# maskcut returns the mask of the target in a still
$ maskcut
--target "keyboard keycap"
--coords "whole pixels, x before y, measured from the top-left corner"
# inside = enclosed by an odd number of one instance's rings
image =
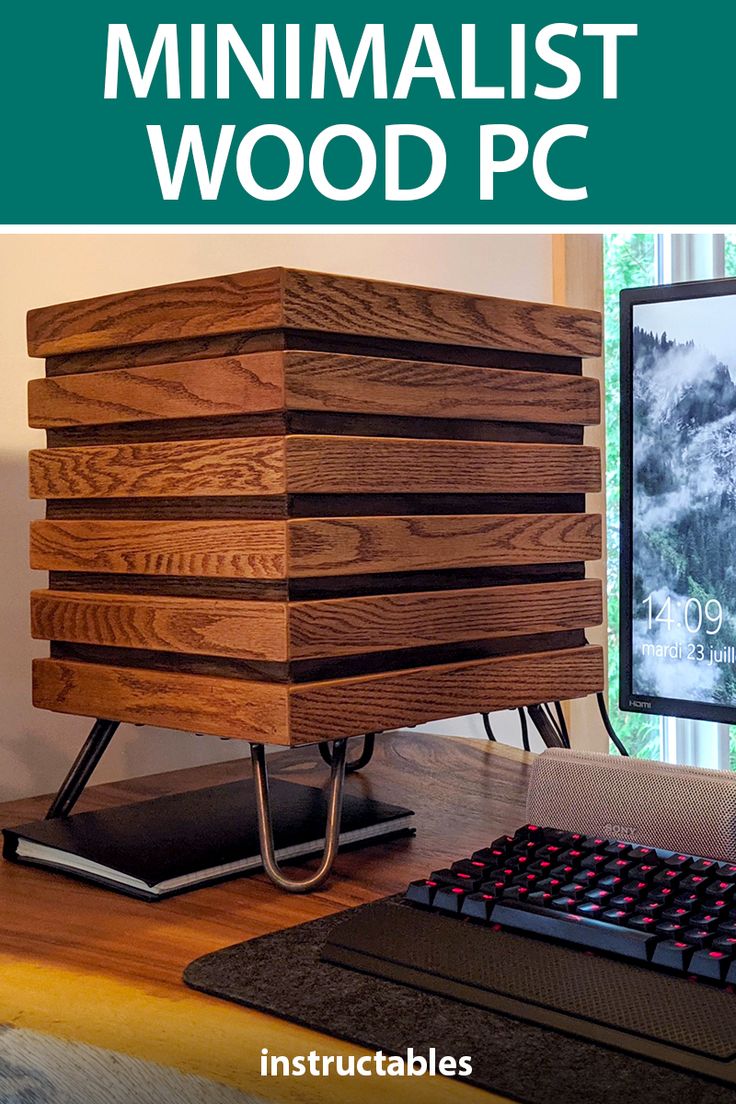
[[[503,850],[506,854],[510,851],[514,841],[514,837],[509,835],[503,835],[492,841],[490,845],[490,849],[496,849]]]
[[[494,908],[493,922],[511,930],[528,932],[578,945],[587,949],[596,950],[640,961],[648,961],[657,942],[656,935],[608,924],[578,916],[572,916],[562,912],[529,907],[516,907],[501,903]]]
[[[549,892],[553,895],[559,895],[563,882],[561,878],[550,877],[545,879],[540,880],[535,887],[537,891]]]
[[[712,949],[717,951],[721,951],[729,955],[736,955],[736,937],[731,936],[727,936],[717,933],[711,945]]]
[[[574,876],[573,881],[575,883],[586,888],[590,888],[598,883],[598,876],[595,871],[587,869],[588,870],[581,870]]]
[[[452,863],[450,870],[455,874],[461,873],[475,879],[486,880],[493,868],[491,864],[483,863],[477,860],[467,858]]]
[[[609,903],[612,907],[632,914],[637,903],[637,898],[629,894],[620,894],[612,897]]]
[[[607,905],[610,900],[611,896],[610,892],[599,888],[595,888],[586,891],[585,896],[586,899],[598,905]]]
[[[700,893],[704,891],[708,883],[708,879],[706,875],[702,873],[690,873],[681,881],[681,889],[685,892],[691,892]]]
[[[609,841],[604,850],[605,853],[621,857],[628,855],[631,850],[631,845],[623,842],[615,841]]]
[[[578,901],[582,900],[586,893],[586,887],[573,882],[563,885],[559,895],[565,897],[570,897]]]
[[[577,914],[591,919],[601,919],[604,910],[603,906],[597,903],[589,901],[585,901],[578,905]]]
[[[460,915],[465,898],[469,895],[467,891],[458,887],[452,886],[441,886],[436,891],[432,905],[434,909],[439,909],[456,915]]]
[[[683,874],[680,870],[667,867],[658,871],[654,876],[654,883],[658,885],[665,885],[673,888],[678,886],[683,878]]]
[[[604,922],[616,925],[622,925],[627,921],[630,914],[624,910],[612,908],[604,910],[600,918]]]
[[[652,881],[660,868],[656,865],[651,863],[642,863],[633,866],[628,876],[633,879],[648,881]]]
[[[707,932],[711,934],[715,932],[721,923],[719,913],[697,913],[691,919],[691,924],[699,930]]]
[[[692,956],[688,968],[690,973],[716,981],[724,980],[730,966],[731,960],[730,956],[721,951],[715,950],[696,950]]]
[[[469,888],[472,879],[459,876],[449,867],[433,871],[430,875],[430,879],[444,885],[454,885],[463,888]],[[470,888],[476,889],[481,883],[482,879],[478,878],[478,885],[474,885]]]
[[[602,852],[606,847],[608,842],[606,839],[598,837],[588,836],[584,840],[580,845],[581,849],[587,852]]]
[[[638,914],[652,917],[658,920],[661,915],[662,907],[660,903],[647,900],[637,905],[635,911]]]
[[[490,918],[494,903],[494,899],[492,895],[481,892],[467,895],[462,904],[462,915],[475,919],[486,921]]]
[[[622,892],[627,895],[635,897],[638,900],[643,899],[646,895],[649,888],[646,882],[639,881],[630,881],[625,884]]]
[[[507,848],[503,847],[497,847],[492,845],[491,847],[479,849],[471,854],[471,861],[477,861],[486,864],[495,868],[501,865],[507,854]]]
[[[689,869],[693,859],[689,856],[678,854],[665,856],[664,860],[665,866],[682,871]]]
[[[422,905],[426,907],[430,907],[434,899],[435,894],[438,887],[438,883],[430,879],[421,879],[410,883],[405,894],[405,900],[409,901],[415,904]]]
[[[665,908],[662,914],[662,919],[666,921],[672,921],[681,924],[689,923],[689,918],[691,914],[691,910],[682,906]]]
[[[646,900],[655,901],[664,906],[669,905],[675,898],[675,893],[673,888],[666,886],[653,886]]]
[[[605,864],[604,868],[606,872],[611,873],[617,876],[631,878],[633,874],[632,869],[632,864],[627,859],[620,857],[616,857]]]
[[[693,953],[693,948],[688,944],[679,940],[666,940],[661,942],[655,947],[652,959],[653,964],[670,969],[682,971],[686,970]]]
[[[554,896],[551,893],[543,891],[535,891],[530,893],[526,899],[530,905],[548,908],[550,906]]]
[[[558,896],[552,900],[551,908],[560,912],[571,913],[575,911],[577,903],[576,899],[574,897],[564,896]]]
[[[685,929],[684,925],[671,921],[661,920],[656,926],[655,930],[658,935],[667,940],[676,940],[680,938]]]
[[[587,855],[582,861],[581,865],[582,869],[602,870],[606,865],[609,860],[609,856],[596,852]]]
[[[718,868],[718,864],[715,860],[697,859],[690,865],[690,870],[692,874],[704,874],[717,873]]]
[[[657,862],[657,855],[655,849],[644,847],[635,847],[630,850],[628,857],[633,861],[638,862]]]
[[[719,879],[705,889],[705,900],[716,899],[722,899],[727,902],[733,895],[736,887],[732,882]]]
[[[706,930],[692,927],[687,929],[683,934],[682,940],[695,948],[705,948],[711,942],[711,933]]]
[[[479,892],[493,898],[500,898],[506,885],[505,881],[501,879],[491,879],[480,886]]]
[[[653,917],[637,913],[629,918],[628,922],[628,927],[642,933],[655,933],[657,920]]]
[[[561,853],[558,857],[559,863],[572,867],[577,870],[580,866],[582,861],[585,856],[583,852],[578,849],[572,848]]]

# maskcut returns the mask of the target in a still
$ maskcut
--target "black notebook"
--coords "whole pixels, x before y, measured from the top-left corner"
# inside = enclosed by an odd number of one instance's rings
[[[6,859],[76,876],[141,899],[154,900],[262,868],[259,846],[254,788],[251,779],[143,801],[138,803],[3,829],[3,854]],[[276,780],[270,784],[277,859],[281,861],[320,853],[324,846],[326,796],[319,788]],[[373,839],[410,831],[412,811],[359,796],[345,794],[340,835],[340,846],[356,845]]]

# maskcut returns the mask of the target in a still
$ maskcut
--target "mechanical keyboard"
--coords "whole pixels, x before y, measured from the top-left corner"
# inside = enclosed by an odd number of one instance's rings
[[[693,977],[721,987],[736,986],[736,865],[611,839],[527,824],[512,835],[501,836],[489,845],[409,885],[404,901],[420,908],[522,934],[560,942],[682,976]]]

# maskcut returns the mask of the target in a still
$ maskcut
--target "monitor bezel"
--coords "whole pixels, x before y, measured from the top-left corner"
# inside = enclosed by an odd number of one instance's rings
[[[736,278],[721,278],[622,290],[620,297],[620,450],[621,477],[620,494],[620,517],[619,706],[622,711],[650,715],[736,724],[736,703],[730,706],[636,694],[633,690],[632,642],[633,624],[632,596],[633,588],[633,308],[642,304],[716,297],[736,296]]]

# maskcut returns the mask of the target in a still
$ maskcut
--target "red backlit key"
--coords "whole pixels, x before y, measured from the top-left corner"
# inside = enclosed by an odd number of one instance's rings
[[[428,907],[431,905],[438,887],[438,883],[431,879],[422,879],[412,882],[408,887],[405,896],[405,900]]]
[[[691,959],[687,969],[690,973],[716,981],[724,980],[731,963],[731,956],[721,951],[712,949],[708,950],[696,950]]]
[[[652,964],[680,971],[685,971],[694,951],[691,946],[680,939],[675,940],[663,941],[656,946],[652,957]]]

